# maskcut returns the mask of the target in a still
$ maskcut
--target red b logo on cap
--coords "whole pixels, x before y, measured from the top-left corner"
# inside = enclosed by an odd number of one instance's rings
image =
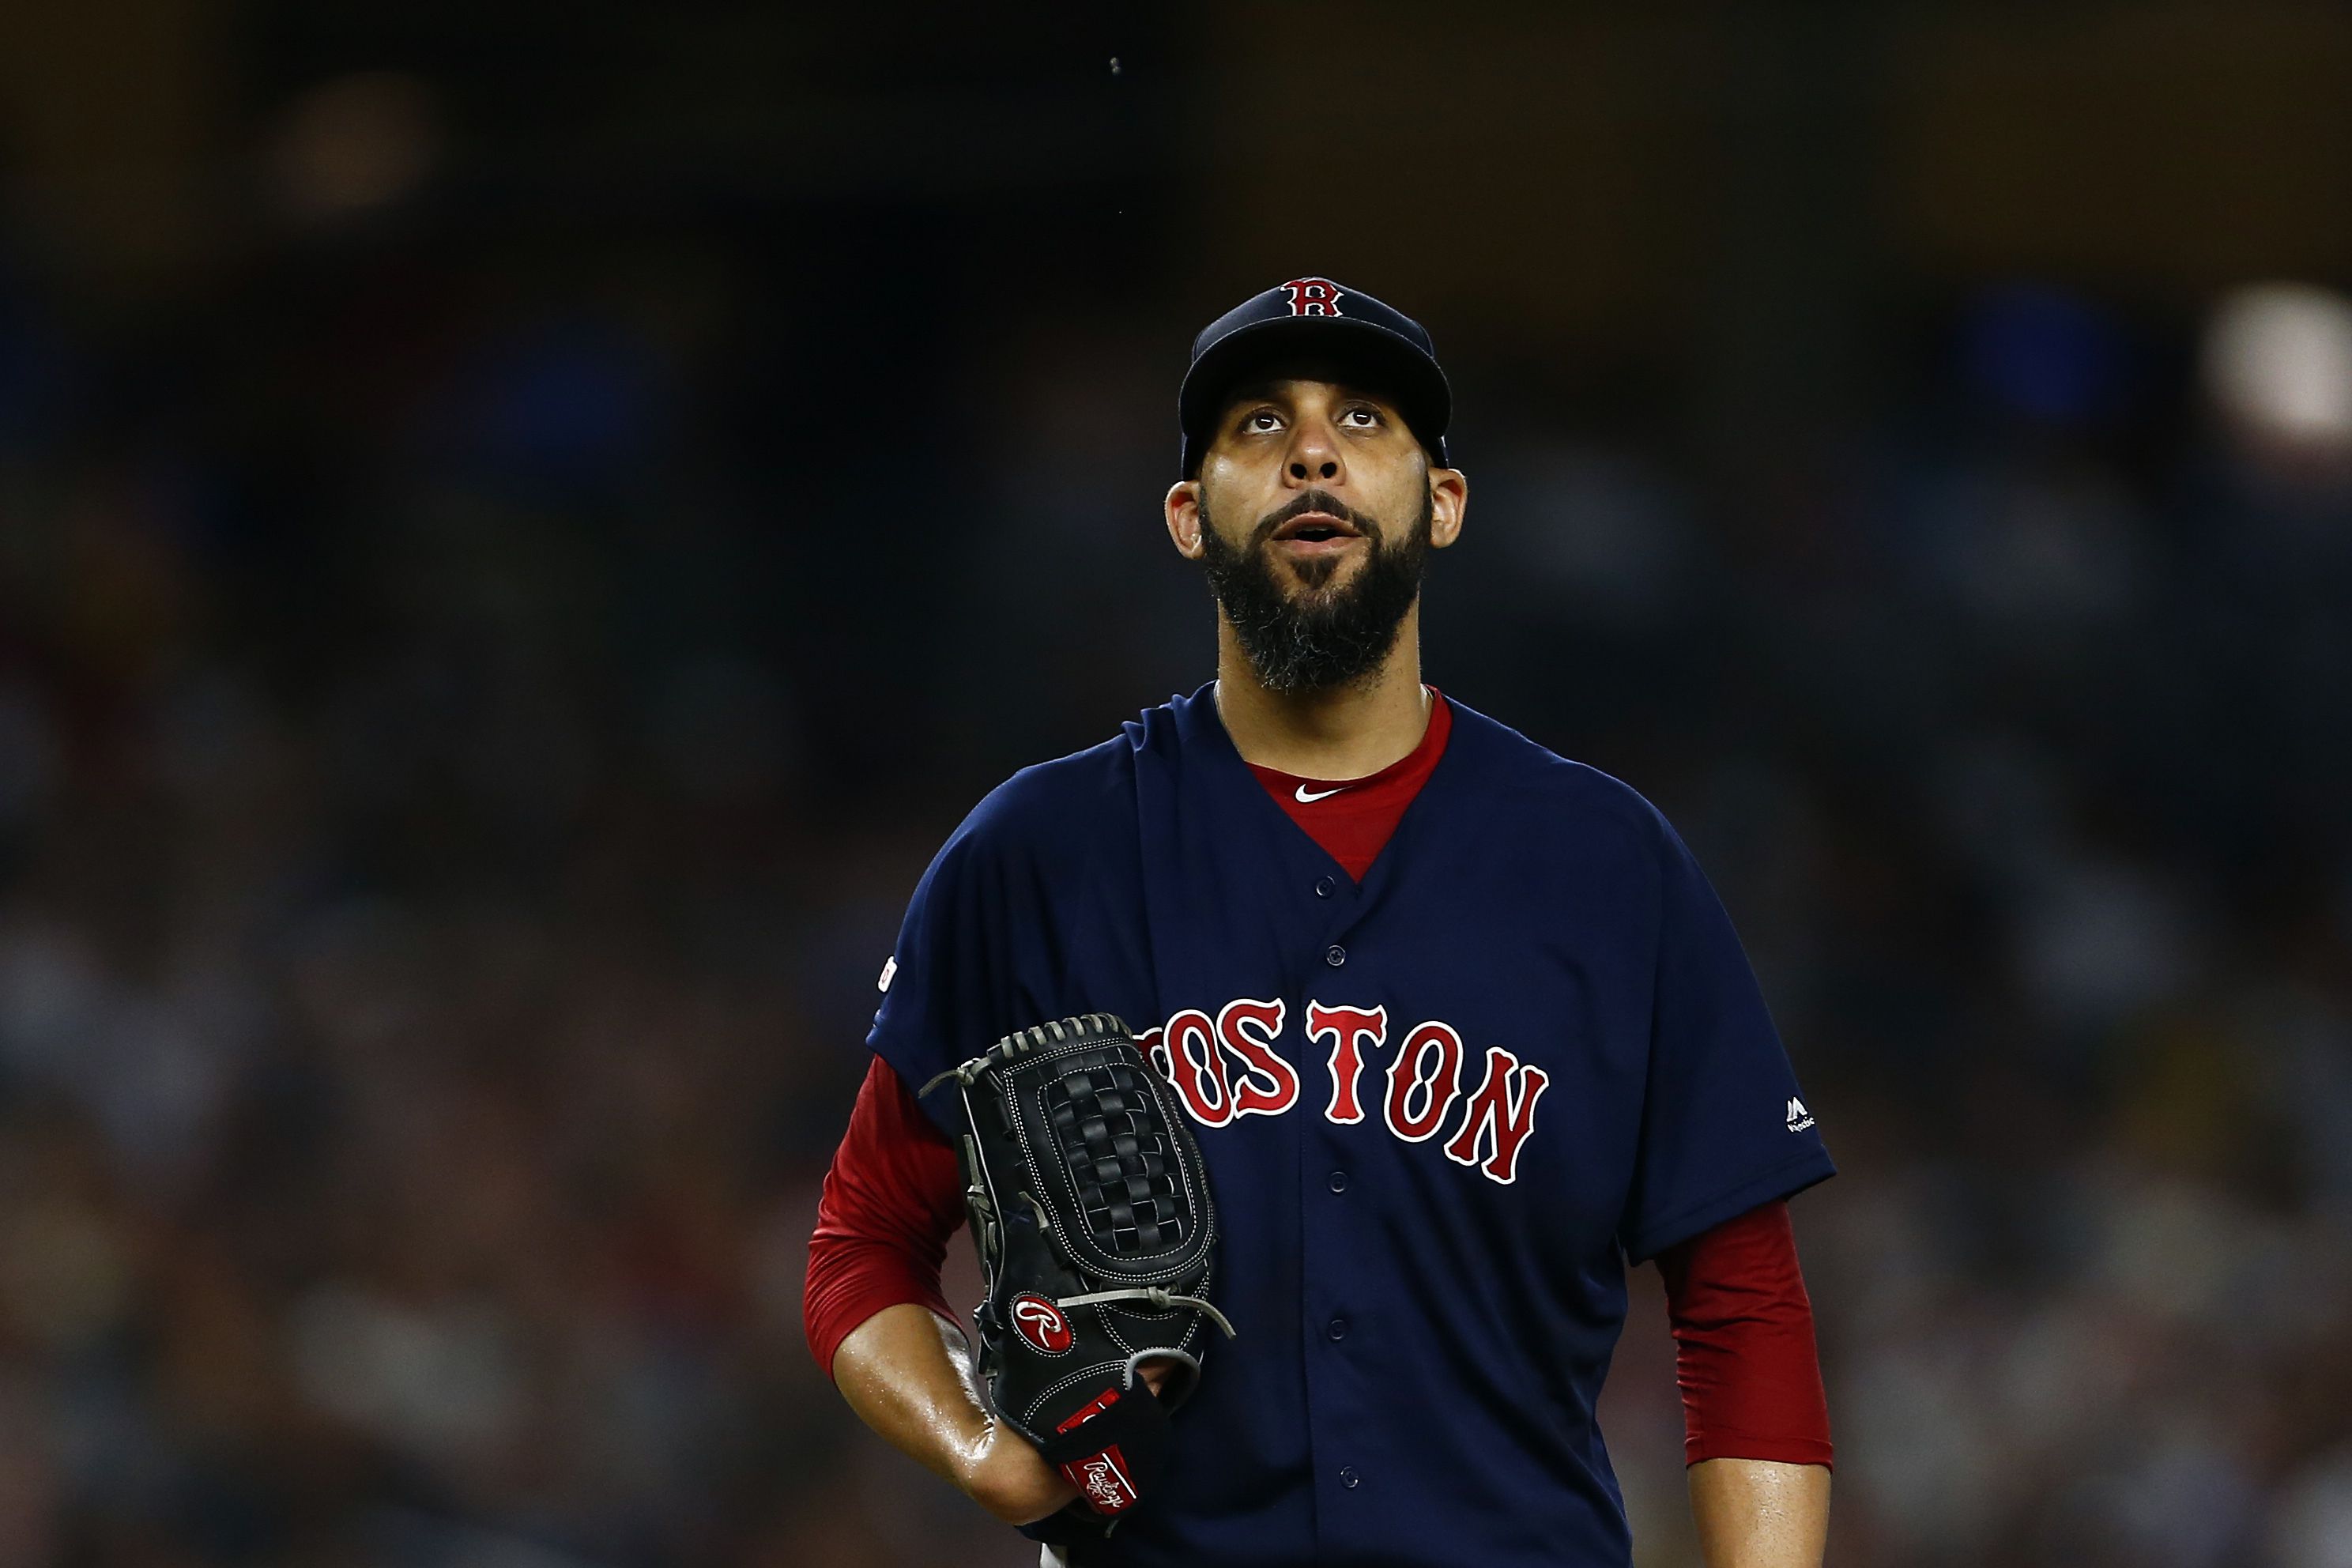
[[[1342,293],[1338,285],[1327,279],[1307,278],[1287,282],[1282,286],[1288,298],[1292,316],[1338,317],[1340,313],[1339,301]]]
[[[1053,1301],[1034,1293],[1024,1293],[1013,1298],[1010,1313],[1015,1331],[1034,1349],[1048,1354],[1061,1354],[1072,1349],[1075,1334],[1066,1316]]]

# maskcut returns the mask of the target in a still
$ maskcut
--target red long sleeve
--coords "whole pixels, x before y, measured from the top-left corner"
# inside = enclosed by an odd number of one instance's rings
[[[1832,1448],[1810,1300],[1804,1287],[1786,1203],[1778,1200],[1734,1218],[1659,1256],[1677,1352],[1677,1376],[1685,1409],[1687,1464],[1721,1457],[1831,1466]]]
[[[829,1376],[839,1343],[874,1313],[901,1302],[923,1305],[952,1322],[959,1321],[941,1292],[940,1271],[948,1242],[965,1219],[961,1174],[955,1150],[924,1113],[895,1069],[877,1056],[858,1093],[845,1134],[823,1184],[804,1292],[804,1327],[811,1351]]]

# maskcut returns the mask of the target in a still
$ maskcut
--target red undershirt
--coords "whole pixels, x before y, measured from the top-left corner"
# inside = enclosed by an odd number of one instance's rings
[[[1360,882],[1442,756],[1453,724],[1449,704],[1433,688],[1424,735],[1411,752],[1383,769],[1357,780],[1311,780],[1254,763],[1247,765],[1286,815]]]
[[[1677,1354],[1677,1378],[1685,1409],[1685,1462],[1731,1457],[1830,1466],[1832,1453],[1812,1321],[1785,1201],[1774,1201],[1726,1222],[1659,1255]],[[893,1068],[877,1057],[858,1094],[844,1141],[824,1180],[806,1281],[803,1322],[812,1352],[830,1375],[835,1352],[849,1332],[886,1307],[913,1302],[958,1323],[940,1289],[946,1245],[965,1219],[957,1155]],[[1276,803],[1354,879],[1360,881],[1442,755],[1451,729],[1450,707],[1433,688],[1429,723],[1412,752],[1359,781],[1314,780],[1249,763]]]

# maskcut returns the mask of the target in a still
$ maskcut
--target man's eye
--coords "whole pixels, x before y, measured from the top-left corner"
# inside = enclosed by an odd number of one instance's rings
[[[1376,411],[1367,406],[1357,406],[1345,411],[1342,416],[1343,420],[1357,421],[1363,426],[1376,426],[1380,420]]]
[[[1260,411],[1246,416],[1244,423],[1245,427],[1256,431],[1272,430],[1279,426],[1279,417],[1271,411]]]

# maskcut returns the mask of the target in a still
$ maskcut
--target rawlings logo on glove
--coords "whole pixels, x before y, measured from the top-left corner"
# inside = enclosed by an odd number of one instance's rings
[[[1066,1318],[1051,1301],[1032,1293],[1015,1297],[1011,1314],[1015,1331],[1035,1350],[1045,1354],[1063,1354],[1074,1347],[1075,1336]]]

